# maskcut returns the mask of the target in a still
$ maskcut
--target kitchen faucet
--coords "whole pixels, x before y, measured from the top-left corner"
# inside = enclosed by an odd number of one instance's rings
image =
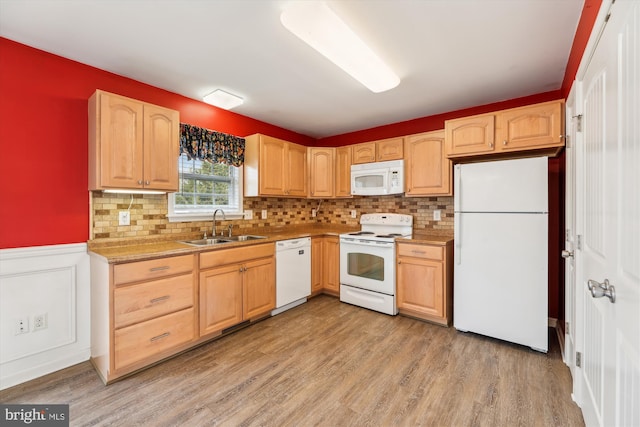
[[[226,216],[223,210],[221,209],[216,209],[213,214],[213,235],[215,238],[216,234],[216,214],[219,212],[221,212],[223,216],[223,220],[226,220]],[[221,232],[221,236],[223,234],[222,230]]]

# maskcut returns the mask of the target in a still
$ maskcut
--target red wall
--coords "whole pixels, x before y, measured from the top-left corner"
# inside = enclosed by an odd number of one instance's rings
[[[84,242],[89,236],[89,200],[87,186],[87,100],[97,88],[179,110],[181,114],[181,121],[216,130],[241,136],[259,132],[307,145],[335,146],[433,130],[442,128],[447,119],[566,97],[576,72],[602,0],[586,0],[568,63],[563,86],[556,91],[379,127],[318,140],[224,110],[136,81],[0,38],[0,153],[0,248],[9,248]]]
[[[87,123],[87,100],[97,88],[178,110],[181,114],[181,121],[235,135],[244,136],[258,132],[310,146],[316,141],[312,138],[230,112],[136,81],[16,43],[0,37],[0,153],[0,248],[22,247],[84,242],[89,237],[89,221]]]

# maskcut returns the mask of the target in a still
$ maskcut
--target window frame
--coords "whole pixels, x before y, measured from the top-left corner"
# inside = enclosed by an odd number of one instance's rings
[[[214,207],[210,210],[202,211],[176,212],[175,207],[175,193],[168,193],[168,211],[167,215],[169,222],[181,222],[204,221],[211,221],[215,209],[222,209],[218,207]],[[243,166],[237,167],[238,173],[237,183],[238,203],[238,211],[230,211],[223,209],[225,215],[225,219],[243,219],[244,215],[243,196],[244,198],[243,185]],[[182,174],[179,169],[179,179],[182,179]]]

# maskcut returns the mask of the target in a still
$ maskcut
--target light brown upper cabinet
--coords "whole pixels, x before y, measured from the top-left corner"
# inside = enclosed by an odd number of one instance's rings
[[[329,198],[334,196],[335,168],[335,148],[321,147],[307,148],[309,179],[309,198]]]
[[[460,156],[465,155],[490,153],[495,151],[495,114],[486,114],[445,121],[445,137],[447,148],[448,157]]]
[[[564,131],[563,100],[558,100],[490,113],[445,121],[445,136],[448,158],[454,158],[493,154],[503,154],[532,151],[547,155],[556,155],[564,145]]]
[[[412,196],[452,195],[452,174],[451,161],[446,157],[445,146],[445,134],[444,130],[412,135],[405,137],[404,142],[405,164],[405,176],[406,196]]]
[[[244,172],[244,195],[248,197],[263,196],[307,197],[307,148],[303,146],[262,134],[255,134],[246,137]]]
[[[398,160],[403,158],[403,137],[393,138],[352,145],[352,164],[370,163],[379,161]]]
[[[89,100],[89,190],[123,189],[173,191],[178,191],[179,123],[179,112],[103,91],[97,90]]]
[[[344,147],[340,147],[336,148],[335,160],[335,197],[340,198],[351,197],[351,170],[352,158],[351,156],[352,152],[351,147],[348,146]]]
[[[497,122],[496,143],[501,151],[512,151],[536,148],[542,148],[564,146],[564,118],[562,101],[555,101],[530,106],[507,110],[497,115]]]

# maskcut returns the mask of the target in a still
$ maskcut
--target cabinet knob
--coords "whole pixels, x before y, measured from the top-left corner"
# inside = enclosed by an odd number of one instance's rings
[[[143,183],[143,181],[142,180],[138,180],[138,185],[142,185]]]
[[[487,145],[489,145],[489,148],[494,148],[494,144],[495,143],[491,142]]]
[[[507,140],[503,140],[503,145],[506,146],[507,144]]]
[[[150,185],[150,181],[146,180],[148,181],[145,181],[145,185]]]

